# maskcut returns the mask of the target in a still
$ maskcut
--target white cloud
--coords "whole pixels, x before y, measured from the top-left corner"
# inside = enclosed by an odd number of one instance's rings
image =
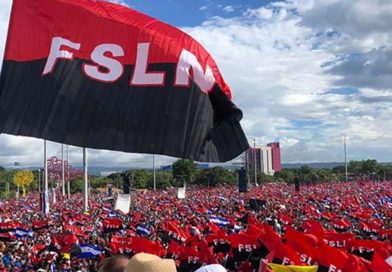
[[[234,12],[234,7],[230,5],[226,6],[223,8],[223,12],[224,11],[228,13]]]
[[[362,152],[366,152],[380,160],[390,160],[387,154],[381,150],[383,146],[392,144],[392,135],[387,133],[385,124],[390,124],[392,110],[384,103],[392,103],[390,90],[376,91],[372,88],[390,86],[391,65],[390,54],[386,49],[391,36],[383,27],[381,20],[366,18],[366,8],[372,3],[371,14],[388,15],[392,18],[392,13],[387,2],[357,1],[350,7],[351,1],[321,1],[289,0],[246,11],[241,17],[226,19],[215,17],[206,22],[202,26],[184,29],[199,41],[212,53],[234,93],[234,101],[244,112],[244,129],[248,135],[260,136],[265,142],[280,138],[283,151],[282,157],[285,162],[304,161],[342,161],[341,138],[342,131],[346,131],[354,138],[351,151],[359,159],[365,157]],[[331,19],[342,12],[355,17],[355,21],[345,18],[341,25]],[[328,92],[336,87],[341,88],[362,88],[356,93],[340,93]],[[361,27],[350,25],[365,17]],[[316,122],[312,127],[300,123],[308,120]],[[368,140],[372,141],[373,151],[369,153]],[[359,53],[363,61],[355,59]],[[368,88],[367,96],[363,86]],[[323,8],[327,8],[327,14],[320,12],[325,12]],[[369,96],[369,90],[375,94]],[[376,75],[380,80],[374,80]]]
[[[106,1],[111,2],[117,4],[128,7],[130,7],[125,1],[121,0],[103,0]]]

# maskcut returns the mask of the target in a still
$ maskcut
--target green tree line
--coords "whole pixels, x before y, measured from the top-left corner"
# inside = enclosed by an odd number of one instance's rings
[[[295,177],[299,178],[301,182],[307,183],[330,182],[341,182],[346,180],[346,171],[344,165],[335,167],[332,169],[314,169],[307,165],[305,165],[297,169],[284,169],[280,172],[274,175],[274,179],[281,181],[293,181]],[[349,181],[365,179],[366,180],[392,180],[392,165],[379,163],[375,160],[369,160],[355,161],[350,161],[347,166],[348,179]]]
[[[172,165],[172,169],[167,171],[160,170],[156,170],[156,185],[158,189],[163,189],[173,187],[181,187],[185,184],[192,185],[217,186],[223,184],[237,184],[238,180],[236,172],[219,166],[206,169],[199,169],[198,165],[191,160],[179,159]],[[261,183],[282,181],[283,182],[292,182],[297,176],[302,183],[337,182],[345,181],[345,166],[339,166],[332,169],[315,169],[305,165],[297,169],[282,169],[282,171],[270,176],[261,173],[257,173],[257,182]],[[142,170],[128,170],[121,173],[114,173],[106,177],[89,177],[90,187],[94,190],[101,188],[106,188],[110,185],[116,188],[122,189],[123,180],[122,176],[126,174],[130,177],[131,187],[138,189],[145,188],[149,189],[153,188],[153,170],[140,169]],[[363,160],[361,161],[350,161],[348,164],[348,176],[349,180],[357,180],[361,179],[376,180],[392,180],[392,164],[380,164],[375,160]],[[8,185],[8,197],[13,197],[17,188],[13,181],[13,176],[20,170],[14,169],[6,169],[0,166],[0,198],[5,198]],[[82,191],[83,185],[82,177],[76,177],[71,182],[71,193]],[[33,171],[34,179],[27,189],[29,191],[37,191],[39,181],[38,170]],[[253,173],[249,173],[250,181],[254,182]]]

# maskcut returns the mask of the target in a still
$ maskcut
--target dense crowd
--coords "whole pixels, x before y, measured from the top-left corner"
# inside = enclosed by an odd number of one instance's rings
[[[140,251],[175,260],[177,271],[194,271],[206,264],[221,264],[229,271],[263,271],[263,266],[269,263],[300,265],[319,265],[318,271],[338,271],[347,272],[362,271],[385,272],[392,271],[392,182],[359,182],[322,184],[302,186],[300,192],[296,192],[293,186],[283,183],[271,183],[252,188],[246,193],[239,193],[235,187],[225,186],[213,188],[187,187],[185,199],[177,199],[177,189],[169,189],[165,191],[142,191],[132,195],[130,212],[126,214],[114,209],[115,198],[104,194],[90,195],[88,213],[82,213],[82,196],[78,193],[69,198],[56,195],[57,202],[51,204],[50,213],[45,217],[40,211],[38,195],[33,193],[24,199],[0,201],[0,271],[98,271],[98,264],[107,257],[120,254],[130,257]]]

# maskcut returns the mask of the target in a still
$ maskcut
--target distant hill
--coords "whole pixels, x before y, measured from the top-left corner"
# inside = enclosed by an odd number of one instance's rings
[[[331,169],[338,166],[344,166],[344,162],[321,162],[319,163],[284,163],[282,164],[282,168],[291,169],[296,169],[301,167],[305,165],[307,165],[312,168],[317,169]]]
[[[301,167],[305,165],[307,165],[312,168],[317,169],[331,169],[338,166],[344,166],[344,162],[321,162],[319,163],[284,163],[282,164],[282,168],[289,169],[296,169]],[[391,165],[392,163],[390,162],[378,162],[379,164],[386,165]]]

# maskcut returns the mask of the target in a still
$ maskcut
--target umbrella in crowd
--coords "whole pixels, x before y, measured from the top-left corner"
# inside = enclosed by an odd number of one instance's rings
[[[133,201],[131,211],[126,214],[114,208],[114,200],[103,193],[94,195],[89,200],[90,212],[82,213],[82,197],[78,194],[64,199],[59,195],[49,214],[45,216],[39,212],[38,195],[32,194],[25,199],[2,201],[0,219],[0,271],[36,271],[40,269],[47,271],[97,271],[97,265],[104,258],[112,255],[123,254],[129,257],[141,252],[153,254],[163,258],[175,259],[178,272],[194,271],[207,264],[221,264],[229,271],[340,271],[344,272],[359,271],[385,272],[392,271],[392,182],[363,182],[324,184],[304,186],[302,192],[295,192],[292,186],[282,183],[268,184],[253,188],[247,194],[238,193],[235,187],[229,186],[212,188],[188,187],[185,199],[178,199],[175,188],[164,191],[142,191]],[[294,270],[296,266],[313,268],[317,270]]]

